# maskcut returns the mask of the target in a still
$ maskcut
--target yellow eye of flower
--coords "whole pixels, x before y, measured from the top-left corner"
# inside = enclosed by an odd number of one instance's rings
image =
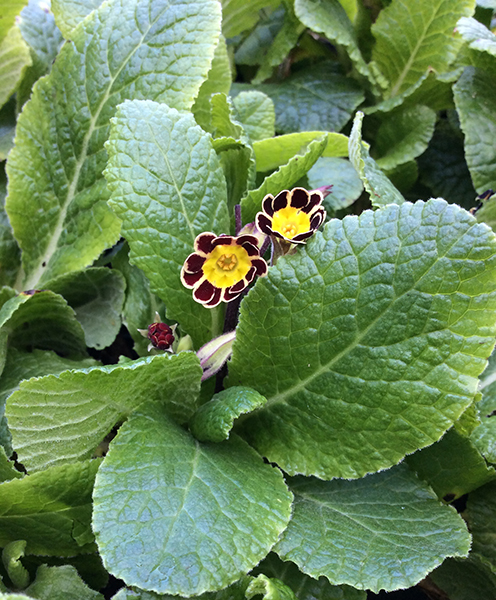
[[[310,229],[310,219],[308,215],[299,209],[290,206],[275,212],[272,219],[272,229],[282,234],[285,238],[290,239],[294,238],[297,234],[308,232]]]
[[[227,288],[241,281],[247,274],[251,267],[251,261],[246,251],[242,246],[224,245],[218,245],[213,250],[203,266],[203,271],[208,282],[219,288]]]

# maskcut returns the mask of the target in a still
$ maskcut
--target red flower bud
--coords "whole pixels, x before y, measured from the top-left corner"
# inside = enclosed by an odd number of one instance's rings
[[[165,323],[161,322],[156,322],[149,325],[148,330],[147,336],[150,341],[152,346],[160,350],[166,350],[170,349],[175,339],[171,327]]]

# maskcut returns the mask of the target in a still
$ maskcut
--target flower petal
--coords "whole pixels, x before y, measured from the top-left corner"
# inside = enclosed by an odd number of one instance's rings
[[[310,199],[310,195],[306,189],[300,188],[294,188],[291,192],[290,205],[295,208],[302,209],[307,205]]]
[[[222,298],[222,290],[219,288],[215,288],[215,291],[213,296],[209,302],[205,303],[206,308],[207,307],[212,308],[216,306],[221,302]]]
[[[289,196],[290,192],[287,190],[283,190],[277,195],[272,203],[272,205],[274,212],[275,212],[284,208],[288,206],[289,202]]]
[[[264,198],[262,202],[262,209],[269,217],[273,216],[274,211],[273,206],[273,202],[274,198],[271,194],[267,194]]]
[[[193,273],[189,273],[185,271],[181,271],[181,281],[186,288],[192,289],[197,286],[202,278],[204,278],[204,273],[200,270],[199,272]]]
[[[194,289],[193,294],[194,299],[201,303],[205,304],[211,300],[214,296],[217,288],[215,286],[205,279],[199,286]]]
[[[206,259],[206,257],[199,255],[201,254],[193,253],[188,256],[184,264],[183,268],[185,272],[192,273],[196,273],[200,271]]]
[[[267,264],[264,259],[260,258],[252,260],[252,264],[255,268],[256,269],[256,273],[258,276],[262,276],[266,275],[268,271],[268,267]]]
[[[271,219],[263,213],[259,212],[256,216],[256,225],[259,230],[263,233],[267,235],[272,235],[273,233],[271,227]]]
[[[210,232],[204,232],[197,236],[194,244],[195,250],[207,255],[211,252],[212,248],[212,242],[216,239],[216,235]]]
[[[234,237],[229,235],[223,235],[216,237],[216,238],[212,243],[212,251],[216,246],[223,245],[236,245],[236,241]]]

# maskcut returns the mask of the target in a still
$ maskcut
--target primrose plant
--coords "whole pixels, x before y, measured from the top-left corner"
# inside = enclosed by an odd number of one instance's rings
[[[367,594],[409,588],[471,590],[476,580],[488,599],[496,588],[494,479],[494,388],[496,324],[496,241],[491,172],[483,178],[474,147],[480,137],[472,120],[472,99],[493,85],[494,41],[480,19],[489,15],[471,1],[418,0],[418,23],[405,0],[378,3],[302,0],[246,3],[236,0],[51,0],[17,0],[0,9],[0,51],[14,59],[0,88],[0,192],[5,201],[0,214],[0,542],[2,553],[0,597],[166,600],[170,597],[235,600],[365,600]],[[438,150],[443,147],[455,181],[453,195],[468,188],[466,209],[427,191],[440,189]],[[431,57],[433,35],[443,58]],[[484,194],[483,206],[476,212],[476,195]],[[397,28],[408,43],[395,44]],[[232,64],[237,65],[238,83],[233,85]]]

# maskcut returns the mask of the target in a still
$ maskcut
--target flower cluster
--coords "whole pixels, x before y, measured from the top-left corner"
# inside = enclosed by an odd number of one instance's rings
[[[256,215],[256,224],[259,230],[265,234],[278,238],[292,244],[302,244],[320,227],[326,216],[326,211],[322,205],[323,195],[320,190],[307,191],[303,188],[295,188],[291,191],[283,190],[274,197],[270,193],[265,197],[262,204],[262,211]]]
[[[181,280],[184,286],[193,290],[193,296],[196,301],[211,309],[221,302],[229,302],[235,299],[247,288],[257,275],[264,276],[267,272],[267,265],[264,259],[260,257],[257,238],[251,235],[242,235],[238,237],[223,235],[217,236],[213,233],[207,232],[197,236],[194,247],[196,251],[188,256],[181,270]]]
[[[148,351],[154,348],[160,350],[164,350],[172,353],[173,349],[172,347],[175,340],[175,331],[178,324],[174,324],[172,327],[161,321],[159,313],[155,313],[156,321],[150,324],[147,329],[138,329],[142,336],[148,339],[150,342],[148,346]]]

